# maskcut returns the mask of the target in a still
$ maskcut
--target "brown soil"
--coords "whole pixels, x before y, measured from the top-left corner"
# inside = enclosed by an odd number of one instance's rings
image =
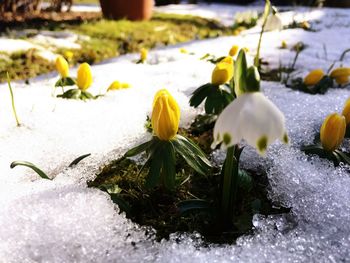
[[[44,25],[55,23],[69,22],[70,24],[74,24],[74,23],[78,24],[88,20],[96,20],[102,18],[102,14],[99,12],[59,12],[61,13],[53,12],[44,11],[36,13],[30,13],[14,14],[10,12],[0,13],[0,32],[4,32],[7,28],[11,27],[11,28],[15,27],[36,26],[40,27]]]

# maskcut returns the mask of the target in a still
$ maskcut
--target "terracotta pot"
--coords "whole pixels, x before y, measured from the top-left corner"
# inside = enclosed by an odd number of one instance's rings
[[[350,7],[350,0],[328,0],[325,2],[325,6],[334,7]]]
[[[131,20],[147,20],[151,18],[154,4],[154,0],[100,0],[103,15],[107,18],[112,19],[121,19],[125,18]]]

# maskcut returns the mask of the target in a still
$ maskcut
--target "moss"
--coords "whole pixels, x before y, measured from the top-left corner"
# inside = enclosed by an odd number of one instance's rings
[[[69,30],[79,34],[87,35],[91,38],[80,42],[82,49],[73,51],[73,56],[70,60],[70,64],[73,65],[84,62],[92,64],[127,53],[134,52],[138,52],[143,47],[148,49],[157,47],[170,45],[193,40],[220,36],[230,34],[231,30],[215,21],[193,16],[186,15],[154,14],[153,18],[149,21],[138,21],[134,22],[126,20],[117,20],[119,21],[101,19],[97,20],[96,19],[82,23],[78,21],[59,23],[55,21],[33,25],[29,25],[42,29],[58,31],[63,30]],[[12,79],[27,79],[54,70],[54,64],[37,56],[34,51],[29,51],[13,55],[10,62],[0,58],[0,82],[5,81],[4,77],[9,70]],[[55,52],[63,54],[67,51],[72,51],[65,49],[56,49]],[[26,25],[21,25],[21,29],[26,29]]]

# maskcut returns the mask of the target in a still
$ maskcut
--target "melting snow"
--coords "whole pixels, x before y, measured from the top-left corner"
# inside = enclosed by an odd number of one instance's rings
[[[150,65],[137,65],[132,62],[138,58],[137,54],[126,55],[92,67],[94,82],[91,92],[96,94],[104,93],[111,82],[117,80],[130,83],[133,88],[109,93],[95,101],[83,102],[55,98],[53,87],[57,77],[54,73],[32,80],[29,86],[22,83],[13,83],[17,111],[23,126],[18,128],[12,116],[9,93],[5,84],[0,84],[0,146],[0,259],[4,262],[347,262],[350,257],[350,182],[348,167],[334,168],[330,162],[303,154],[299,149],[300,145],[311,142],[326,115],[334,111],[341,111],[343,104],[350,94],[348,89],[331,90],[324,96],[314,96],[290,90],[275,82],[262,82],[264,93],[285,113],[291,142],[290,147],[275,143],[269,150],[266,159],[260,158],[249,146],[245,149],[242,158],[242,166],[249,168],[259,168],[267,171],[271,185],[270,198],[292,208],[290,217],[276,215],[265,218],[256,214],[254,219],[255,233],[239,238],[236,245],[202,247],[198,235],[192,234],[180,236],[174,235],[169,241],[155,242],[150,230],[138,226],[126,219],[105,193],[86,187],[86,181],[93,178],[103,164],[120,156],[131,146],[145,139],[147,135],[143,127],[146,116],[150,111],[154,93],[161,88],[167,88],[178,101],[182,110],[182,126],[187,125],[198,112],[188,106],[188,99],[192,91],[200,85],[209,81],[213,65],[197,59],[206,53],[225,55],[233,44],[248,47],[254,55],[258,29],[252,29],[237,37],[224,37],[212,40],[194,42],[177,46],[150,51]],[[301,76],[308,70],[318,67],[325,69],[348,47],[350,33],[347,26],[350,22],[350,10],[322,9],[313,11],[301,10],[303,17],[316,17],[321,21],[316,25],[321,31],[314,33],[298,29],[266,33],[263,39],[262,56],[271,63],[271,67],[278,67],[279,63],[291,64],[295,52],[278,48],[282,40],[286,40],[289,47],[301,40],[309,46],[302,52],[297,63],[297,75]],[[9,169],[9,164],[14,160],[26,160],[35,163],[55,179],[51,181],[41,180],[28,169],[22,168]],[[76,167],[67,169],[67,165],[76,157],[86,153],[93,153]],[[193,56],[179,53],[180,46],[197,54]],[[350,61],[346,58],[344,63],[348,65]],[[222,158],[222,152],[215,153]]]

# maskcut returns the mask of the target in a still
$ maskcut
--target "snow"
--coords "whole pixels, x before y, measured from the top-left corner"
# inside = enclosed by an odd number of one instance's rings
[[[179,235],[175,234],[169,240],[155,241],[151,230],[141,227],[126,219],[105,193],[95,189],[87,188],[86,181],[92,179],[103,165],[120,156],[130,147],[148,138],[143,126],[152,104],[153,96],[158,89],[167,88],[177,100],[182,110],[181,126],[186,126],[198,112],[188,106],[188,98],[193,90],[210,80],[213,64],[197,59],[207,53],[225,55],[233,44],[246,47],[254,54],[258,36],[259,28],[254,28],[239,36],[194,42],[151,51],[149,55],[150,64],[135,64],[139,54],[126,55],[92,67],[94,80],[91,92],[95,94],[104,93],[112,81],[117,80],[131,84],[132,88],[108,93],[97,100],[87,102],[57,99],[54,94],[53,86],[58,77],[54,74],[45,75],[31,81],[29,85],[22,83],[13,83],[16,107],[22,126],[17,128],[12,114],[8,88],[4,83],[0,85],[1,108],[0,114],[0,259],[5,262],[347,262],[350,257],[350,180],[347,166],[334,167],[328,160],[307,156],[299,150],[299,146],[311,143],[325,116],[335,111],[340,112],[345,101],[350,96],[349,89],[332,89],[325,95],[310,95],[290,90],[275,82],[262,82],[262,88],[266,96],[274,102],[285,115],[287,121],[286,125],[291,141],[290,147],[277,142],[268,149],[266,158],[261,157],[249,146],[243,151],[241,165],[246,168],[266,170],[271,186],[269,194],[272,200],[292,208],[292,212],[289,216],[277,215],[265,217],[256,214],[253,222],[255,227],[253,234],[241,237],[235,245],[218,245],[202,246],[198,234]],[[302,40],[309,47],[301,53],[297,63],[297,76],[303,76],[308,70],[321,67],[326,70],[348,46],[350,33],[347,26],[350,22],[350,11],[338,9],[305,10],[300,9],[301,17],[317,19],[311,24],[321,30],[313,33],[298,29],[266,33],[263,38],[262,57],[270,62],[271,68],[292,63],[295,51],[277,49],[285,39],[289,47]],[[36,164],[55,180],[43,180],[26,168],[17,167],[11,171],[9,164],[15,160],[27,160]],[[74,158],[86,153],[93,153],[74,168],[66,168]],[[180,54],[181,46],[196,55]],[[218,151],[213,154],[219,159],[223,157],[224,152]],[[218,18],[223,10],[213,8]],[[203,6],[199,5],[198,9],[191,8],[198,15]],[[343,64],[350,65],[347,56]],[[349,150],[348,140],[343,147]],[[289,11],[286,16],[293,17]],[[73,76],[77,69],[72,69]]]

